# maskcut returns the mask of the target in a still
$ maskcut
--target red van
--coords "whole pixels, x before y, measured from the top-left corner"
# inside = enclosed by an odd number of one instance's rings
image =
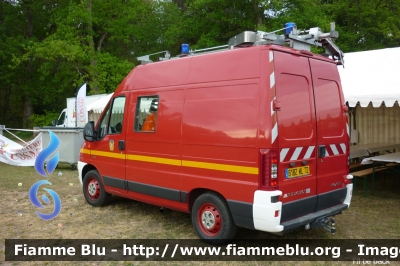
[[[205,241],[229,239],[234,237],[237,226],[281,234],[300,227],[307,229],[323,227],[331,232],[335,232],[333,217],[349,207],[352,193],[352,177],[348,172],[349,138],[347,113],[335,60],[306,51],[275,44],[258,38],[258,34],[254,43],[241,39],[239,45],[232,45],[230,49],[209,53],[189,55],[135,67],[119,86],[96,125],[90,121],[84,129],[85,141],[82,147],[78,167],[84,195],[88,203],[94,206],[101,206],[108,202],[112,194],[172,209],[191,213],[193,224],[199,237]]]

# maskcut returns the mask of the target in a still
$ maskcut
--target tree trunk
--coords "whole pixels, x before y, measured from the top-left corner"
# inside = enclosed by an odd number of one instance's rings
[[[254,0],[254,10],[256,29],[260,26],[262,25],[263,21],[262,22],[262,17],[260,13],[259,2],[258,0]]]
[[[33,114],[33,110],[32,103],[30,99],[30,97],[26,96],[24,98],[24,104],[23,121],[23,127],[26,128],[28,127],[29,121],[28,122],[29,117]]]
[[[25,91],[23,99],[24,103],[23,120],[23,127],[27,129],[28,125],[29,121],[28,122],[29,117],[33,114],[33,108],[32,104],[31,97],[27,91]],[[27,36],[26,34],[27,39],[31,39],[33,36],[33,12],[30,6],[29,5],[30,3],[28,2],[26,7],[27,25]],[[27,74],[28,80],[32,80],[31,75],[32,77],[32,67],[31,62],[27,63],[29,64],[27,68]]]
[[[90,61],[90,68],[89,75],[90,75],[89,79],[91,80],[91,84],[90,89],[91,87],[92,94],[99,94],[98,78],[97,67],[96,50],[94,45],[93,32],[92,8],[92,0],[88,0],[88,10],[89,14],[88,29],[88,34],[90,34],[89,40],[90,50],[92,54]]]

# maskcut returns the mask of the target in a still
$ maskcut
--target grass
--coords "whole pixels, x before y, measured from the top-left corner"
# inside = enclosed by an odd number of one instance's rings
[[[28,192],[31,186],[36,182],[43,179],[32,167],[18,167],[0,163],[0,193],[1,197],[0,222],[1,227],[0,256],[0,263],[11,265],[42,265],[47,263],[39,262],[5,262],[4,239],[156,239],[197,239],[191,220],[190,214],[169,210],[161,214],[158,207],[114,196],[111,203],[105,207],[95,208],[86,203],[78,177],[78,171],[70,169],[69,165],[62,165],[53,172],[48,179],[53,185],[47,187],[57,192],[61,199],[62,207],[60,214],[52,220],[44,221],[35,214],[37,208],[32,205],[29,199]],[[369,189],[366,197],[362,196],[362,185],[358,186],[349,209],[336,217],[337,233],[332,235],[322,229],[318,229],[307,231],[299,230],[283,236],[279,236],[263,232],[240,228],[235,237],[239,239],[307,239],[400,239],[400,180],[393,176],[386,179],[385,185],[380,177],[376,178],[374,196]],[[332,262],[251,262],[256,265],[319,265],[324,264],[331,266]],[[77,265],[96,265],[100,263],[74,262],[48,262],[47,265]],[[131,265],[131,262],[104,262],[105,265]],[[210,262],[214,265],[231,265],[232,262]],[[334,265],[350,265],[352,262],[338,262]],[[188,262],[187,264],[199,265],[203,262]],[[176,261],[168,264],[177,265],[182,263]],[[155,266],[158,262],[146,262]],[[236,265],[247,264],[236,261]]]
[[[19,143],[23,143],[18,139],[21,139],[27,142],[33,139],[34,133],[35,132],[29,131],[13,131],[15,130],[10,131],[12,134],[4,130],[3,133],[4,136],[9,139],[13,141]]]

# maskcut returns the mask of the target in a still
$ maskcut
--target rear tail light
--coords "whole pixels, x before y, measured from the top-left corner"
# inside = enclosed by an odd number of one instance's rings
[[[278,189],[278,150],[276,149],[261,149],[260,152],[260,188],[266,190],[274,190]]]

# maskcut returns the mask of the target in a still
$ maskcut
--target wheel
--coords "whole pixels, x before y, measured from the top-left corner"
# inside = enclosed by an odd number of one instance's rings
[[[95,170],[92,170],[87,173],[86,174],[83,179],[83,191],[86,201],[91,205],[96,207],[105,205],[109,202],[111,198],[111,194],[110,194],[104,190],[104,187],[101,181],[99,173]]]
[[[223,198],[215,193],[208,192],[199,196],[193,204],[192,213],[192,222],[196,232],[200,239],[207,243],[218,245],[222,244],[233,238],[235,236],[237,228],[234,222],[227,204]]]

